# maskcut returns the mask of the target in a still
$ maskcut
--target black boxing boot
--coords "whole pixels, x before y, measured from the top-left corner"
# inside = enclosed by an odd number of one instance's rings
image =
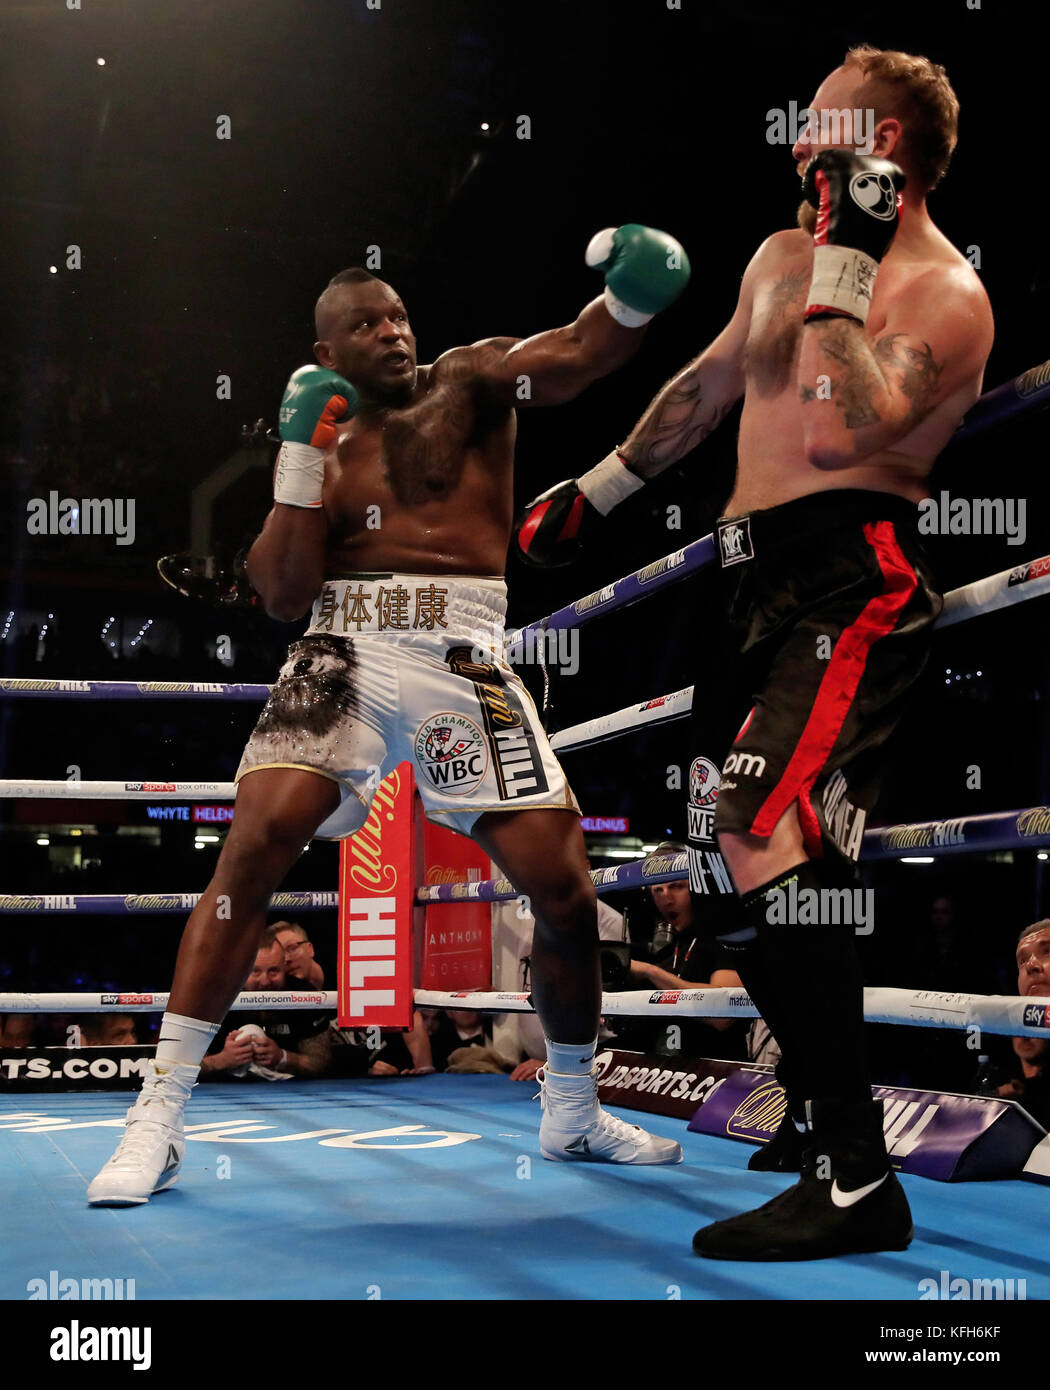
[[[908,1202],[887,1157],[882,1127],[883,1102],[806,1101],[807,1131],[800,1182],[756,1210],[704,1227],[693,1236],[693,1250],[700,1255],[716,1259],[751,1261],[781,1261],[815,1259],[858,1253],[906,1249],[912,1238],[913,1228]]]
[[[756,1149],[751,1155],[747,1166],[750,1171],[800,1172],[806,1139],[806,1125],[801,1113],[797,1116],[788,1100],[782,1119],[772,1140]]]

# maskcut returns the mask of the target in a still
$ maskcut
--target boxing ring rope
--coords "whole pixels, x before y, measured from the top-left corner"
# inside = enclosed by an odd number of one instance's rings
[[[618,611],[671,585],[702,571],[715,561],[714,536],[708,535],[530,624],[506,634],[506,647],[541,638],[545,631],[581,626],[596,617]],[[200,682],[148,682],[18,678],[4,678],[0,680],[0,697],[106,700],[162,699],[261,702],[267,698],[272,688],[267,684]],[[1050,589],[1050,555],[1026,562],[947,592],[935,628],[943,628],[1045,595]],[[637,719],[638,727],[648,722],[664,722],[687,715],[692,686],[657,698],[636,709],[649,710],[661,703],[665,708],[651,720]],[[579,732],[629,712],[620,711],[560,732],[552,738],[552,745],[565,751],[615,735],[604,734],[569,744],[565,739],[582,737]],[[185,783],[191,794],[233,784]],[[0,791],[0,795],[34,795]],[[82,783],[92,787],[118,784]],[[103,798],[108,792],[91,793]],[[9,784],[0,780],[0,790]]]
[[[1018,848],[1035,849],[1050,844],[1050,807],[1034,807],[1021,810],[991,813],[919,823],[872,828],[864,833],[860,857],[864,862],[895,859],[921,849],[924,855],[936,857],[975,852],[992,852]],[[598,894],[627,891],[686,878],[689,867],[686,853],[655,855],[588,872]],[[504,878],[478,881],[429,885],[416,888],[416,903],[514,901],[523,896]]]
[[[973,1027],[992,1035],[1050,1037],[1050,997],[986,995],[869,987],[864,990],[864,1013],[867,1022],[960,1030]],[[716,1018],[760,1016],[746,991],[737,987],[626,991],[602,995],[601,1012],[606,1017]],[[169,992],[50,992],[34,993],[0,992],[0,1013],[161,1013],[167,1006]],[[478,990],[450,992],[418,989],[413,992],[416,1007],[465,1009],[480,1013],[534,1013],[528,993]],[[329,991],[241,992],[230,1006],[231,1011],[299,1009],[305,1007],[336,1011],[337,991]]]
[[[536,621],[505,635],[508,647],[530,635],[537,637],[548,630],[582,626],[594,618],[626,607],[704,569],[714,561],[716,550],[713,536],[708,535]],[[145,698],[265,701],[271,688],[268,684],[204,682],[136,682],[58,679],[0,678],[0,695],[9,697],[113,699],[120,700]],[[969,411],[944,452],[1006,421],[1050,406],[1050,358],[982,395]],[[945,596],[945,605],[937,626],[945,626],[1043,594],[1050,585],[1050,556],[968,585]],[[686,696],[683,691],[659,698],[665,701]],[[1022,591],[1019,585],[1030,581],[1033,587]]]
[[[714,539],[710,534],[522,628],[507,634],[507,645],[544,631],[580,626],[598,616],[624,608],[704,569],[715,559]],[[271,691],[269,684],[249,683],[17,679],[0,679],[0,695],[11,697],[109,699],[119,700],[145,698],[263,701]],[[1050,407],[1050,359],[983,394],[970,410],[944,452],[1014,418]],[[1034,591],[1010,593],[999,591],[1021,580],[1009,578],[1025,565],[964,587],[947,596],[938,626],[944,626],[1042,594],[1048,585],[1038,585]],[[1045,566],[1038,574],[1050,576],[1050,557],[1030,563],[1028,569]]]
[[[1050,997],[964,994],[867,986],[864,991],[864,1014],[866,1022],[926,1027],[963,1029],[975,1027],[992,1035],[1050,1037]],[[637,1017],[760,1017],[759,1013],[744,989],[730,988],[680,989],[627,991],[602,995],[601,1013],[606,1016]],[[507,992],[415,990],[415,1002],[418,1007],[464,1008],[477,1012],[533,1012],[527,993]]]
[[[867,862],[895,859],[919,849],[931,856],[1023,849],[1033,850],[1050,844],[1050,806],[1029,808],[870,829],[864,833],[860,858]],[[113,895],[0,894],[0,915],[61,915],[73,912],[83,915],[178,915],[194,909],[202,894],[191,892]],[[622,892],[682,879],[688,872],[687,854],[655,855],[588,872],[598,894]],[[416,904],[517,901],[522,896],[506,878],[421,886],[414,891]],[[270,910],[323,910],[338,907],[336,890],[286,890],[271,897]],[[68,783],[57,783],[53,785],[71,795]]]
[[[236,793],[236,784],[232,782],[183,782],[171,780],[139,782],[122,782],[114,780],[0,779],[0,798],[22,799],[131,800],[189,800],[206,797],[211,801],[234,801]],[[200,828],[206,828],[208,823],[201,822]]]
[[[95,700],[130,700],[143,698],[170,699],[191,699],[243,701],[265,701],[272,688],[266,684],[203,682],[179,682],[6,678],[0,680],[0,696],[66,699],[76,697]]]
[[[203,895],[198,892],[188,893],[162,893],[114,895],[16,894],[0,893],[0,915],[35,914],[43,915],[74,912],[78,915],[114,915],[121,916],[162,915],[181,915],[193,909]],[[338,907],[338,890],[286,890],[272,895],[267,911],[295,910],[295,912],[333,910]]]
[[[585,596],[543,618],[507,633],[507,648],[542,641],[544,632],[581,627],[596,618],[621,610],[711,566],[717,557],[714,537],[710,534]],[[944,606],[934,626],[942,628],[1044,595],[1050,588],[1050,557],[1040,557],[960,587],[944,595]]]
[[[162,1012],[166,1009],[170,992],[130,992],[14,992],[0,993],[0,1013],[139,1013]],[[237,1011],[301,1009],[305,1007],[338,1010],[338,992],[334,990],[308,991],[246,991],[237,995],[229,1009]]]
[[[1050,847],[1050,806],[1029,808],[870,829],[864,833],[860,858],[865,861],[891,860],[919,849],[931,856]],[[193,909],[202,895],[192,892],[113,895],[0,894],[0,915],[39,915],[76,913],[86,915],[177,915]],[[622,892],[683,879],[689,870],[686,853],[651,856],[588,872],[598,894]],[[414,891],[416,904],[517,901],[522,896],[506,878],[421,886]],[[285,890],[270,899],[270,910],[325,910],[339,905],[336,890]],[[56,787],[68,790],[69,783],[56,783]]]
[[[1020,374],[983,394],[970,410],[946,448],[949,449],[980,435],[990,428],[1027,413],[1036,411],[1050,405],[1050,359]]]

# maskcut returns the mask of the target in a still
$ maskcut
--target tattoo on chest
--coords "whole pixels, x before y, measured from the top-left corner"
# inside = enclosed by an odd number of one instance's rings
[[[471,441],[476,421],[476,411],[470,390],[466,385],[450,382],[436,387],[418,404],[407,410],[391,413],[384,425],[383,456],[386,478],[398,502],[407,507],[445,498],[456,488],[462,474],[466,449]]]
[[[810,278],[809,270],[799,269],[787,273],[772,287],[756,327],[749,338],[745,355],[745,367],[751,388],[760,396],[775,395],[788,389],[793,378],[800,337],[805,298]]]

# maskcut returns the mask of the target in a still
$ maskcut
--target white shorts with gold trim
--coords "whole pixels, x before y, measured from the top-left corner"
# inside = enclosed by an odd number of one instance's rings
[[[342,839],[360,827],[381,778],[404,760],[411,761],[427,818],[467,835],[482,813],[542,807],[580,810],[551,747],[531,696],[501,655],[507,591],[503,580],[472,577],[371,574],[327,581],[314,606],[310,628],[291,648],[241,759],[235,780],[266,767],[303,768],[330,778],[340,786],[341,805],[317,832],[319,838]]]

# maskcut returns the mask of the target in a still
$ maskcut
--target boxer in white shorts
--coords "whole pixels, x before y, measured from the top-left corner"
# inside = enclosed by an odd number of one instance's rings
[[[304,637],[293,645],[241,760],[236,779],[265,768],[303,768],[332,779],[340,787],[341,805],[315,832],[316,838],[344,839],[362,825],[379,781],[401,762],[410,760],[428,819],[467,836],[483,812],[534,808],[579,809],[525,686],[503,659],[501,640],[506,610],[506,586],[502,578],[365,574],[325,583]]]
[[[586,259],[605,273],[606,289],[570,325],[525,339],[497,338],[451,350],[420,368],[404,305],[392,287],[357,268],[336,275],[316,303],[317,362],[294,373],[282,401],[273,508],[247,558],[247,574],[269,616],[291,622],[313,610],[310,634],[295,644],[241,762],[234,818],[211,881],[186,925],[156,1055],[116,1153],[88,1187],[92,1205],[136,1205],[175,1182],[184,1149],[183,1111],[206,1049],[244,980],[265,923],[269,898],[314,834],[345,836],[361,823],[383,770],[411,757],[429,817],[472,835],[530,902],[535,916],[532,997],[549,1043],[539,1147],[546,1158],[654,1164],[681,1162],[680,1146],[609,1116],[598,1103],[594,1063],[601,997],[596,907],[576,805],[524,690],[498,655],[504,608],[503,569],[512,527],[515,407],[564,403],[633,356],[649,319],[676,298],[689,278],[686,253],[667,235],[633,224],[594,237]],[[612,455],[588,482],[611,506],[624,490],[625,469]],[[567,535],[580,525],[578,510],[548,521]],[[487,661],[473,661],[475,644],[498,653]]]

